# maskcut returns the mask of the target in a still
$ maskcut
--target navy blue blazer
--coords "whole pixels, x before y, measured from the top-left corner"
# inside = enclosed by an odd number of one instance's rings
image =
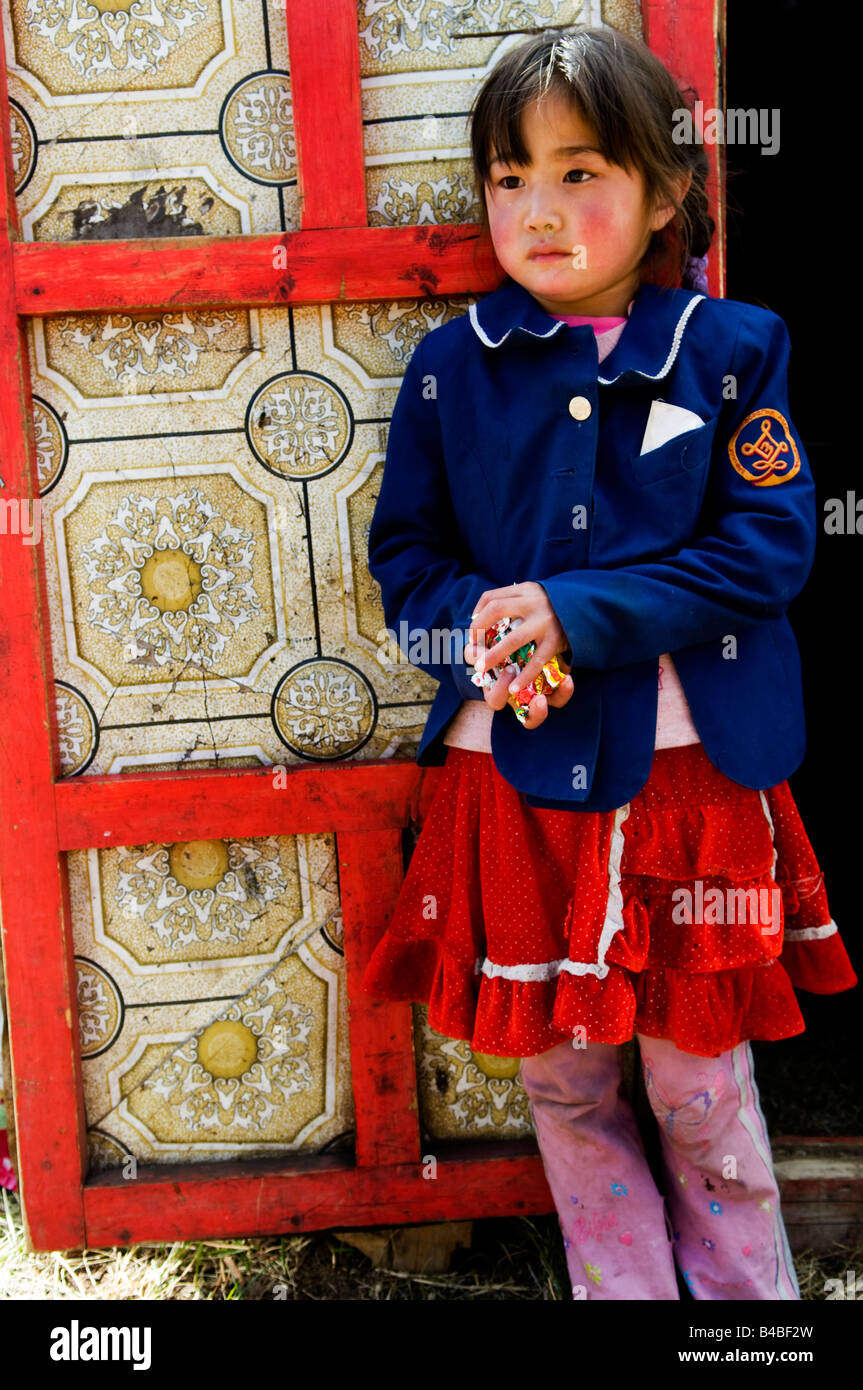
[[[491,747],[497,769],[534,806],[606,812],[627,802],[644,786],[653,761],[657,704],[657,657],[671,652],[704,750],[717,768],[744,787],[764,789],[786,779],[804,758],[805,734],[798,649],[785,612],[812,570],[817,525],[814,485],[800,438],[788,416],[788,332],[779,316],[748,304],[646,285],[638,290],[626,328],[600,369],[593,329],[553,319],[520,285],[510,279],[462,316],[431,331],[413,352],[392,416],[383,478],[369,534],[369,569],[380,586],[387,628],[411,635],[411,660],[440,683],[417,752],[420,766],[445,762],[444,730],[464,699],[483,699],[461,652],[482,591],[531,580],[542,584],[567,636],[575,695],[534,730],[524,729],[508,705],[492,720]],[[413,638],[420,632],[458,635],[423,653]]]

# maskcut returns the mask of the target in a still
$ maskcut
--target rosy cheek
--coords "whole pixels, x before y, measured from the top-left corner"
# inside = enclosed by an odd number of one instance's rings
[[[498,252],[506,252],[513,247],[517,239],[517,231],[514,219],[503,216],[497,216],[490,222],[491,234],[493,243]]]
[[[626,218],[619,209],[604,205],[584,208],[580,211],[577,232],[579,240],[586,248],[589,260],[597,268],[608,263],[620,253],[633,237]]]
[[[615,234],[617,227],[617,219],[613,209],[603,205],[588,205],[580,209],[578,221],[578,227],[579,233],[585,241],[591,240],[598,248],[604,239]]]

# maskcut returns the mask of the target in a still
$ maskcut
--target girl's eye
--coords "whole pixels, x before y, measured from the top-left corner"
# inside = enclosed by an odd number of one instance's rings
[[[594,173],[584,169],[570,169],[564,176],[564,180],[577,183],[582,183],[597,177]],[[497,180],[497,186],[504,189],[512,190],[519,186],[522,181],[518,175],[504,175]]]

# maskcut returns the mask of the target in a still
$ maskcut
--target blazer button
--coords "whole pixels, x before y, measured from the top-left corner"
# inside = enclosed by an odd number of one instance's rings
[[[586,398],[582,396],[574,396],[569,403],[569,412],[574,419],[581,421],[587,419],[593,410],[590,401]]]

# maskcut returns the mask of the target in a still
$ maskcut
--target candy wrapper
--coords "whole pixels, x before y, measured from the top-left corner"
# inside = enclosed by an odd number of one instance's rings
[[[529,706],[537,693],[547,694],[561,684],[565,677],[553,655],[530,684],[509,698],[508,703],[513,707],[519,721],[524,724],[529,715]],[[486,631],[486,646],[489,650],[522,623],[522,619],[503,618]],[[502,671],[515,673],[525,667],[535,652],[535,643],[531,641],[519,648],[510,657],[506,665],[502,667]],[[473,684],[488,689],[498,680],[498,671],[492,666],[483,672],[476,672],[471,678]]]

